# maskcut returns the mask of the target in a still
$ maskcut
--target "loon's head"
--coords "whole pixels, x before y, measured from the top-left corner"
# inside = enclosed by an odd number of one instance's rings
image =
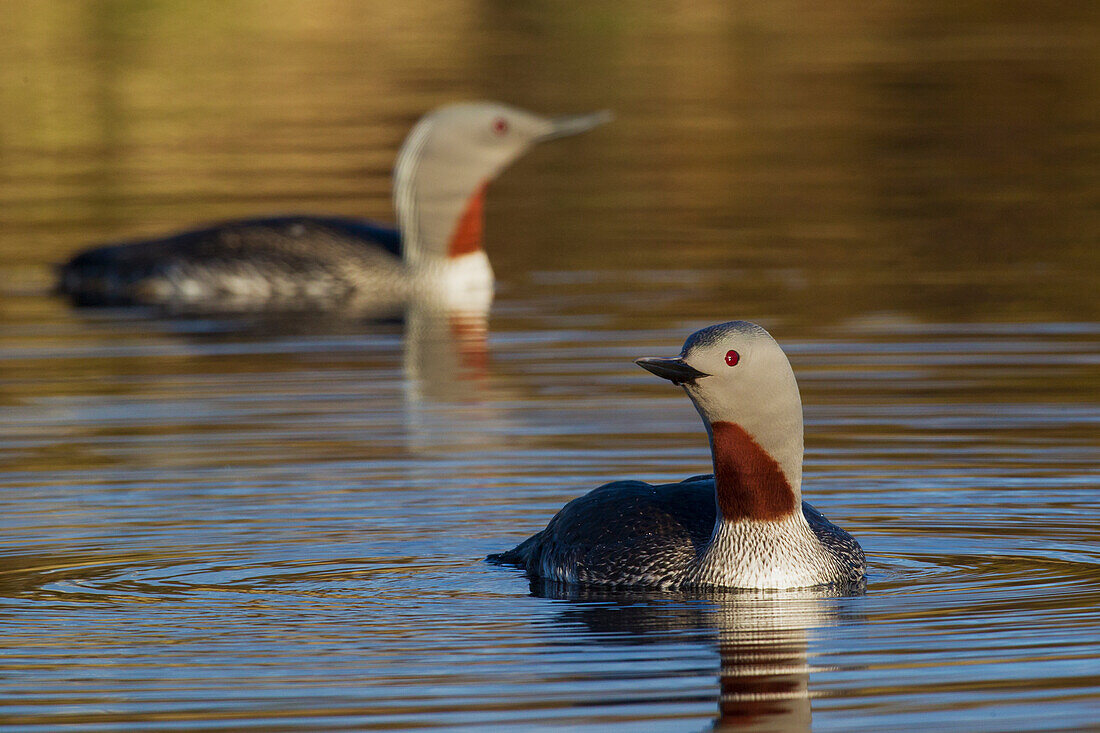
[[[394,201],[402,234],[406,260],[414,265],[424,258],[455,258],[481,250],[483,190],[503,169],[536,143],[583,132],[610,120],[609,112],[547,118],[496,102],[474,102],[448,105],[430,112],[417,123],[404,142],[395,167]]]
[[[735,321],[703,328],[688,337],[679,356],[639,358],[636,364],[684,388],[706,425],[711,437],[717,472],[721,460],[746,462],[748,452],[760,450],[751,457],[758,462],[762,454],[776,463],[796,500],[800,498],[803,449],[803,422],[800,395],[792,368],[782,349],[765,329],[747,321]]]

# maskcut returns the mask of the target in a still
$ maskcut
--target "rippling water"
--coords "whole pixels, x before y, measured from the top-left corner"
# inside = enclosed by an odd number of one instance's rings
[[[16,2],[0,26],[0,214],[0,722],[7,728],[551,728],[819,730],[1080,730],[1095,727],[1100,712],[1100,547],[1096,153],[1100,132],[1095,11],[1070,2],[1035,18],[1023,7],[994,21],[947,3],[843,13],[794,4],[679,7],[672,23],[652,5],[624,3],[621,12],[452,2],[364,12],[365,4],[159,4]],[[49,295],[50,265],[89,241],[145,234],[227,216],[310,210],[387,217],[389,163],[404,131],[423,108],[470,95],[501,98],[548,112],[614,107],[614,126],[531,153],[491,189],[486,243],[501,284],[490,316],[417,312],[384,324],[332,317],[162,319],[143,311],[76,311]],[[481,560],[536,531],[564,502],[602,482],[628,476],[664,482],[709,470],[704,431],[684,395],[632,365],[633,357],[673,353],[693,328],[736,317],[765,324],[790,355],[806,404],[806,497],[864,543],[871,571],[866,596],[819,597],[807,592],[701,596],[607,593],[541,585]],[[385,45],[365,43],[380,26],[392,33]]]

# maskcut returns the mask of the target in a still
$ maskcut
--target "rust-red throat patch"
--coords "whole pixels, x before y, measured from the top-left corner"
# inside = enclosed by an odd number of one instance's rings
[[[454,258],[475,252],[482,248],[484,199],[487,185],[483,183],[474,193],[468,201],[466,207],[453,232],[448,247],[448,257]]]
[[[778,462],[760,446],[748,432],[735,423],[721,421],[712,423],[713,448],[718,506],[725,520],[745,519],[771,521],[782,519],[795,511],[797,502],[793,491]]]

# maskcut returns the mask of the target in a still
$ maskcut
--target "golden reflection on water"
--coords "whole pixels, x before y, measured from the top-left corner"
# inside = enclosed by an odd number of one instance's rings
[[[1095,2],[971,5],[942,1],[841,7],[808,2],[692,3],[246,2],[7,2],[0,14],[0,466],[6,512],[0,579],[3,613],[19,624],[0,661],[46,691],[3,701],[7,723],[316,719],[394,727],[476,721],[619,724],[745,716],[739,695],[766,676],[756,661],[781,665],[788,728],[815,722],[923,724],[929,714],[1015,711],[1026,724],[1054,711],[1078,722],[1097,691],[1089,675],[1098,604],[1095,451],[1100,82]],[[874,569],[867,598],[812,601],[786,625],[746,618],[779,604],[716,603],[680,613],[663,602],[531,597],[521,580],[480,564],[480,556],[511,543],[581,490],[617,477],[679,478],[706,469],[701,428],[683,397],[634,373],[633,356],[671,351],[692,328],[733,317],[763,320],[789,351],[807,405],[807,494],[867,545]],[[595,134],[533,152],[493,185],[487,203],[487,247],[501,286],[490,315],[410,313],[402,325],[310,320],[161,322],[135,314],[76,312],[47,295],[53,265],[87,243],[153,234],[221,218],[299,212],[390,217],[390,167],[413,120],[435,105],[463,98],[495,98],[549,114],[611,107],[618,119]],[[209,696],[247,688],[248,702],[211,708]],[[265,684],[289,696],[262,699]]]
[[[5,209],[4,262],[38,269],[95,240],[152,234],[209,220],[292,210],[389,217],[389,172],[396,146],[417,115],[455,98],[494,97],[545,112],[611,107],[619,115],[614,127],[570,147],[581,162],[556,163],[565,152],[538,151],[495,185],[489,204],[489,253],[506,280],[539,269],[662,268],[733,269],[754,274],[709,287],[707,298],[835,319],[871,310],[956,318],[1093,319],[1099,221],[1094,172],[1100,83],[1095,16],[1088,2],[1000,10],[995,22],[980,11],[953,3],[827,9],[811,3],[662,6],[641,2],[601,8],[527,7],[474,3],[48,3],[10,3],[3,19],[0,63],[0,203]]]

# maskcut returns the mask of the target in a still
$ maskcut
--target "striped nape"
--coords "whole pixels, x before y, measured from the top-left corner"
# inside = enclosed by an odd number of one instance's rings
[[[429,138],[433,123],[431,119],[423,119],[414,128],[399,152],[394,171],[394,205],[403,242],[404,259],[407,264],[415,262],[423,255],[420,233],[419,213],[417,207],[417,195],[416,176],[424,146]]]

